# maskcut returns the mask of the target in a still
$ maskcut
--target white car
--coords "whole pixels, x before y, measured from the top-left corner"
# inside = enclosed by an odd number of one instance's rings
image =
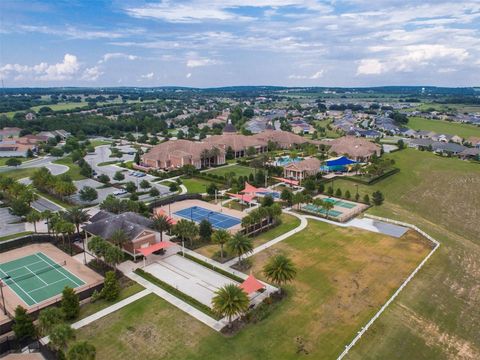
[[[121,190],[118,190],[114,192],[113,191],[113,195],[117,195],[116,196],[125,194],[128,192],[124,189],[119,189]]]

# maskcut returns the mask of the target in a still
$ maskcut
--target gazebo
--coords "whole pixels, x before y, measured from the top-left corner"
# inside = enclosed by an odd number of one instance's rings
[[[137,249],[136,251],[140,253],[144,256],[144,267],[146,266],[145,261],[146,257],[157,251],[168,248],[174,245],[173,243],[165,241],[161,241],[161,242],[156,243],[147,247]]]

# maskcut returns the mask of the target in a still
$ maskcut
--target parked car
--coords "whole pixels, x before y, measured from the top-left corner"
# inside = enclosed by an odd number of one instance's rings
[[[125,194],[128,192],[124,189],[118,189],[120,190],[115,190],[117,191],[113,192],[113,195],[117,195],[116,196]]]

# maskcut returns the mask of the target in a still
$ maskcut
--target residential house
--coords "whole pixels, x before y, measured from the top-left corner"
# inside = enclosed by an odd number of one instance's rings
[[[381,156],[381,147],[378,145],[366,139],[353,136],[347,136],[339,138],[329,141],[321,141],[317,142],[330,146],[329,151],[330,153],[334,153],[338,155],[347,155],[349,158],[359,162],[366,162],[374,155]]]
[[[457,155],[467,149],[465,146],[454,143],[435,142],[432,144],[432,148],[433,152],[444,155]]]
[[[16,137],[18,137],[22,129],[17,127],[6,127],[1,130],[0,131],[0,139]]]

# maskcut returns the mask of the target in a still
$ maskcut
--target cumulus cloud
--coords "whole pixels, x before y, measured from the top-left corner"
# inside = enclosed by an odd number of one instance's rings
[[[19,78],[46,81],[53,81],[70,80],[80,71],[80,64],[78,61],[76,56],[71,54],[65,54],[62,62],[54,64],[49,64],[45,62],[32,66],[16,64],[7,64],[0,68],[0,73],[3,76],[7,76],[12,74]]]
[[[104,74],[97,65],[93,67],[87,68],[83,71],[82,77],[81,75],[81,80],[90,81],[96,81],[100,76]]]
[[[386,47],[382,49],[375,49],[381,51],[386,54],[385,58],[370,58],[361,60],[357,68],[357,75],[376,75],[391,72],[409,72],[419,68],[447,61],[450,63],[459,64],[465,61],[469,58],[469,53],[466,49],[437,44],[419,44],[406,46],[400,49],[396,48],[390,48]]]
[[[153,78],[154,77],[154,73],[153,72],[149,72],[151,73],[144,74],[140,76],[142,78],[140,79],[145,79],[149,80]]]

